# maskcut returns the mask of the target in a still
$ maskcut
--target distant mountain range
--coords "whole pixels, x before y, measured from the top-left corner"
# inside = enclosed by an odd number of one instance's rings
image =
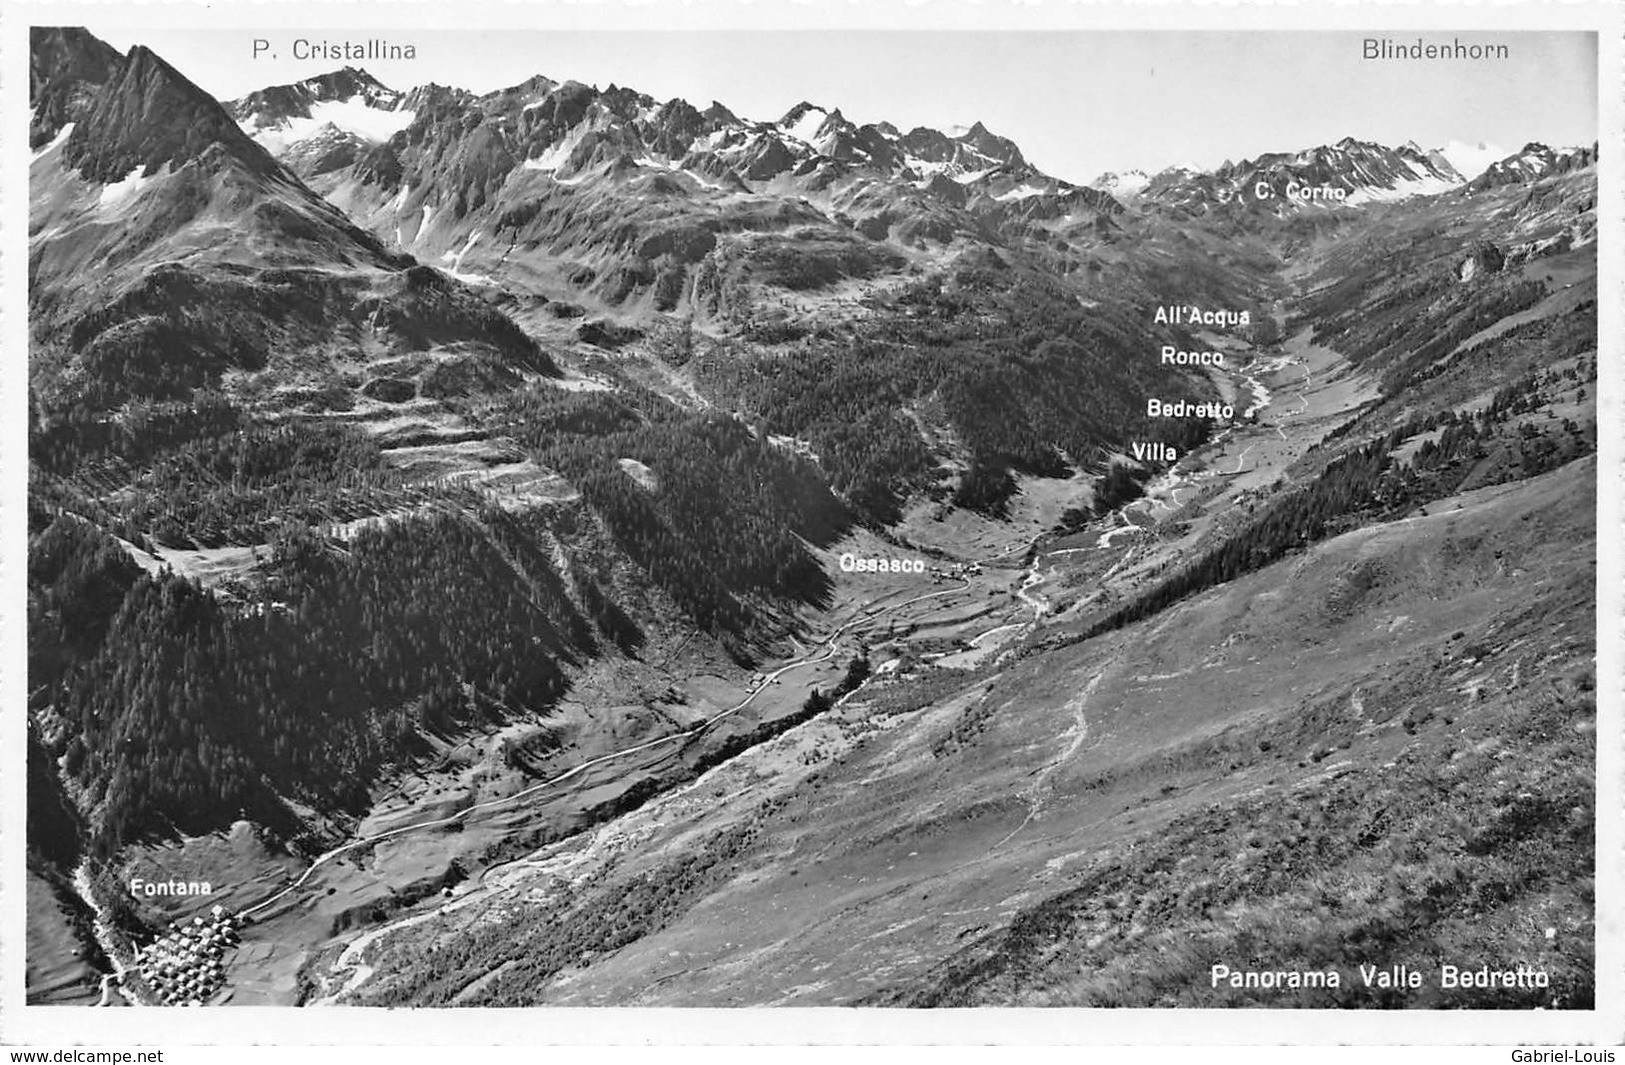
[[[680,99],[661,102],[626,87],[597,88],[540,77],[482,96],[435,84],[397,93],[359,70],[347,69],[300,83],[266,89],[226,105],[242,129],[366,229],[466,280],[479,283],[510,273],[516,250],[547,247],[550,262],[535,266],[615,306],[648,298],[659,311],[694,297],[692,270],[725,233],[835,224],[867,240],[944,244],[1042,224],[1085,232],[1108,232],[1122,205],[1107,193],[1054,178],[1028,163],[1018,146],[978,123],[953,135],[922,127],[905,133],[886,123],[856,125],[834,110],[803,101],[775,122],[748,122],[717,101],[701,110]]]
[[[712,248],[719,232],[758,229],[770,203],[775,227],[836,221],[871,239],[911,245],[1011,239],[1111,240],[1126,206],[1143,213],[1265,212],[1281,216],[1467,191],[1465,166],[1476,165],[1488,149],[1455,144],[1429,152],[1412,143],[1395,148],[1351,138],[1301,151],[1272,153],[1205,171],[1183,165],[1158,172],[1107,173],[1084,186],[1047,174],[1030,163],[1017,145],[980,124],[948,132],[922,127],[903,132],[889,123],[854,124],[838,110],[802,101],[773,123],[745,120],[717,101],[702,110],[678,98],[662,102],[626,87],[599,88],[541,77],[483,95],[433,84],[397,92],[358,68],[347,68],[291,85],[266,88],[225,105],[241,129],[371,233],[476,283],[510,274],[518,250],[545,245],[575,284],[614,305],[648,296],[657,310],[675,307],[692,284],[687,269]],[[1505,181],[1539,176],[1498,160]],[[1325,198],[1295,199],[1287,193],[1305,186],[1328,193]],[[639,235],[630,258],[621,231],[634,224]]]
[[[1285,179],[1336,186],[1353,205],[1447,192],[1492,169],[1504,176],[1530,150],[1510,156],[1486,145],[1457,142],[1427,151],[1412,143],[1394,149],[1353,139],[1292,153],[1273,153],[1206,171],[1187,164],[1152,173],[1141,170],[1104,173],[1084,187],[1047,175],[1027,163],[1018,146],[978,124],[948,133],[922,127],[904,134],[887,122],[857,126],[835,110],[802,101],[774,123],[744,121],[717,102],[701,113],[680,99],[662,104],[627,89],[598,90],[537,76],[519,86],[481,96],[431,85],[405,93],[388,88],[363,70],[348,67],[304,81],[260,90],[226,105],[246,133],[308,177],[349,165],[369,149],[382,148],[416,121],[420,105],[431,99],[511,123],[503,143],[514,164],[568,180],[605,163],[683,173],[704,186],[743,191],[752,183],[790,177],[816,190],[854,175],[891,178],[953,205],[986,212],[1037,201],[1018,213],[1050,217],[1059,206],[1113,211],[1112,203],[1087,195],[1089,189],[1119,200],[1188,205],[1250,181]],[[550,120],[524,119],[532,111],[544,111]]]
[[[817,190],[849,174],[888,179],[934,194],[959,206],[985,199],[984,210],[1039,197],[1069,198],[1090,208],[1114,209],[1105,197],[1044,174],[1027,163],[1017,145],[977,124],[952,135],[922,127],[904,134],[889,123],[856,125],[836,111],[802,101],[776,122],[747,122],[716,101],[702,111],[679,99],[664,102],[614,85],[603,91],[574,82],[558,83],[544,77],[482,96],[432,85],[404,93],[389,89],[363,70],[347,68],[291,85],[271,87],[226,104],[243,129],[270,151],[308,157],[307,141],[374,148],[374,164],[424,141],[422,132],[394,145],[392,138],[426,115],[429,122],[450,110],[472,117],[468,125],[490,126],[484,134],[499,141],[503,156],[491,160],[569,181],[598,168],[661,170],[681,174],[701,188],[740,191],[754,183],[789,178]],[[307,174],[326,172],[306,164]]]

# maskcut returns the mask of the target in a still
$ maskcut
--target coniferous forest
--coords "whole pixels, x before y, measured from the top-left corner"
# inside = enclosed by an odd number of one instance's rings
[[[275,543],[264,582],[247,601],[228,602],[172,572],[142,573],[109,538],[74,517],[60,514],[34,536],[30,564],[30,626],[61,639],[32,641],[41,651],[30,663],[32,699],[65,718],[64,766],[99,813],[94,840],[107,848],[157,830],[205,831],[245,815],[275,826],[289,823],[279,795],[355,811],[365,801],[368,784],[383,767],[413,755],[416,738],[479,720],[548,708],[566,689],[564,666],[595,650],[600,633],[575,605],[535,544],[547,535],[530,518],[492,509],[473,515],[444,513],[361,530],[346,544],[298,531]]]

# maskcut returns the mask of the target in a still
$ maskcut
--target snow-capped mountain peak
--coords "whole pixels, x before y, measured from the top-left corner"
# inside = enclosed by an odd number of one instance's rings
[[[408,95],[388,88],[363,69],[347,67],[292,84],[264,89],[227,104],[227,108],[244,132],[274,154],[314,137],[331,137],[334,130],[373,145],[386,140],[413,122],[416,112],[405,105]]]
[[[1555,149],[1538,142],[1530,142],[1520,150],[1490,164],[1467,185],[1471,192],[1511,184],[1526,184],[1585,167],[1594,163],[1597,157],[1597,147]]]
[[[314,77],[299,84],[308,88],[316,100],[343,100],[361,98],[370,106],[383,110],[393,109],[398,103],[402,94],[384,85],[364,69],[348,66],[342,69]]]
[[[1110,171],[1101,174],[1090,183],[1090,187],[1109,193],[1120,198],[1136,195],[1152,181],[1152,175],[1141,169],[1131,169],[1119,173]]]
[[[1171,168],[1151,177],[1140,197],[1173,206],[1197,209],[1234,205],[1278,210],[1316,209],[1400,200],[1450,191],[1463,185],[1463,176],[1441,155],[1425,152],[1412,141],[1395,148],[1345,135],[1336,142],[1289,152],[1276,152],[1225,164],[1203,173],[1186,168]]]
[[[819,130],[830,114],[825,108],[803,101],[794,107],[776,124],[787,135],[807,144],[812,144],[817,136]]]

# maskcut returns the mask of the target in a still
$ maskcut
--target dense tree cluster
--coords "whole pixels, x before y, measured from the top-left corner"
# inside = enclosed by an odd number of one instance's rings
[[[352,520],[424,500],[425,491],[408,487],[400,473],[385,462],[374,440],[353,427],[326,422],[307,424],[258,425],[219,436],[195,439],[167,452],[130,477],[116,504],[109,504],[130,530],[143,532],[166,546],[261,544],[282,524],[320,525]]]
[[[375,440],[354,426],[323,420],[257,423],[226,398],[206,391],[188,401],[132,402],[116,413],[97,413],[79,404],[50,408],[36,401],[31,408],[31,502],[74,511],[139,544],[147,539],[172,548],[264,544],[282,524],[327,525],[424,502],[446,493],[408,486],[404,477],[385,461]]]
[[[362,530],[346,544],[301,531],[276,543],[265,583],[248,603],[229,607],[210,592],[167,571],[150,576],[133,569],[116,545],[75,518],[60,517],[34,538],[30,555],[30,627],[36,635],[30,682],[37,704],[52,704],[71,724],[60,753],[95,811],[94,840],[103,848],[171,827],[202,832],[245,814],[271,826],[289,824],[281,796],[358,810],[379,770],[413,753],[417,736],[484,716],[546,710],[566,688],[562,665],[597,648],[593,624],[578,612],[551,563],[541,517],[490,509],[478,514],[436,513]]]
[[[701,628],[722,638],[739,656],[747,655],[743,639],[756,627],[750,599],[791,599],[811,604],[825,603],[833,585],[807,544],[830,544],[849,525],[845,508],[832,496],[814,464],[760,436],[732,417],[685,413],[654,397],[530,390],[485,410],[482,416],[535,450],[538,461],[561,472],[576,485],[624,552],[665,589]]]
[[[220,437],[239,431],[248,424],[247,416],[224,395],[204,390],[183,401],[132,401],[113,414],[80,403],[58,399],[49,401],[30,390],[30,462],[53,474],[68,475],[89,466],[115,473],[141,466],[164,451],[194,440]]]
[[[1143,485],[1150,472],[1119,463],[1113,463],[1102,477],[1097,480],[1093,506],[1095,517],[1101,517],[1143,494]]]

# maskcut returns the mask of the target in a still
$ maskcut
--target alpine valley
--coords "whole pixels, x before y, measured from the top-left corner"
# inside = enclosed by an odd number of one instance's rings
[[[1530,144],[1510,156],[1344,140],[1230,163],[1064,181],[987,128],[905,130],[802,102],[776,120],[539,76],[485,96],[433,84],[397,91],[355,67],[219,102],[145,46],[122,54],[81,29],[35,29],[30,62],[27,987],[30,1002],[111,1004],[1590,1007],[1593,993],[1597,148]],[[1218,969],[1346,973],[1289,988],[1218,979]],[[1542,975],[1458,986],[1438,980],[1441,967]]]

